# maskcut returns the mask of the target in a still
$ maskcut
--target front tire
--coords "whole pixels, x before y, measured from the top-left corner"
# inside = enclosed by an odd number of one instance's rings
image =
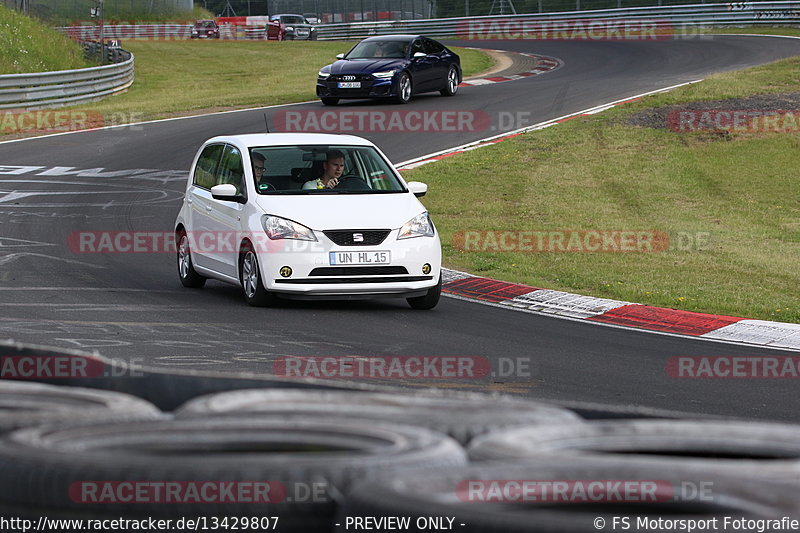
[[[428,310],[434,308],[438,303],[440,299],[442,284],[441,273],[440,275],[440,279],[437,285],[428,290],[427,293],[423,296],[408,298],[407,299],[408,304],[414,309],[421,310]]]
[[[412,82],[410,77],[405,71],[399,75],[397,83],[397,93],[395,97],[395,102],[399,104],[406,104],[411,100],[412,90]]]
[[[248,244],[242,247],[239,263],[240,281],[241,281],[246,302],[250,305],[258,307],[271,306],[277,304],[278,300],[277,296],[267,291],[262,282],[257,257],[255,253]]]
[[[439,92],[443,96],[451,96],[455,95],[458,90],[458,72],[455,66],[451,66],[449,70],[446,82],[446,87]]]
[[[340,98],[324,97],[322,98],[321,99],[322,103],[327,106],[334,106],[338,104]]]
[[[177,233],[177,262],[179,277],[183,286],[190,288],[202,288],[205,284],[207,279],[196,272],[192,262],[188,236],[185,231],[182,230]]]

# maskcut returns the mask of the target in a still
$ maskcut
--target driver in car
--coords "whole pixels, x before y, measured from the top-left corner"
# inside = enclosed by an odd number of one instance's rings
[[[303,185],[302,189],[306,190],[311,189],[332,189],[338,185],[345,166],[344,157],[344,153],[338,150],[329,150],[326,155],[326,160],[323,164],[323,175],[317,179],[306,181]]]

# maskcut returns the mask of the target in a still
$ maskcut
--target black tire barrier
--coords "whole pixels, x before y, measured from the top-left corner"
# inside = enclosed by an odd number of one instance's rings
[[[177,371],[158,368],[143,368],[132,366],[123,361],[105,358],[96,353],[16,343],[12,341],[0,341],[0,376],[3,380],[30,383],[34,382],[54,385],[121,392],[136,396],[150,402],[163,411],[171,411],[194,397],[222,391],[261,387],[280,388],[343,389],[352,390],[352,386],[343,385],[320,379],[306,379],[301,382],[292,378],[260,378],[247,374],[218,375],[213,373],[188,370]],[[54,366],[66,366],[67,371],[54,376],[50,370]],[[47,368],[48,372],[27,372],[31,366],[35,369],[42,367]]]
[[[404,473],[390,478],[384,476],[360,482],[347,495],[336,522],[346,525],[358,517],[390,518],[408,517],[405,532],[430,531],[429,526],[439,519],[456,531],[467,533],[593,532],[600,530],[661,531],[688,531],[675,526],[675,520],[694,520],[694,531],[733,531],[722,527],[725,516],[737,519],[779,519],[798,515],[798,488],[712,472],[699,474],[689,469],[669,469],[657,464],[634,465],[618,460],[599,465],[585,459],[555,459],[535,465],[509,464],[476,465],[462,468]],[[619,517],[629,518],[629,528],[624,528]],[[649,527],[640,527],[639,519],[645,520]]]
[[[499,397],[465,394],[438,394],[430,393],[407,395],[371,392],[291,389],[257,389],[226,392],[195,398],[176,411],[175,416],[179,418],[240,414],[331,416],[344,415],[396,423],[424,426],[447,434],[462,444],[466,444],[479,435],[510,426],[556,424],[562,425],[582,423],[580,418],[568,410],[542,403]]]
[[[132,395],[117,392],[17,381],[0,380],[0,433],[4,433],[20,428],[52,423],[68,422],[77,423],[101,420],[110,422],[117,420],[154,419],[166,416],[152,404]]]
[[[643,418],[654,419],[731,419],[734,417],[726,417],[715,415],[710,415],[693,412],[684,412],[673,410],[661,409],[643,406],[607,404],[583,401],[551,400],[546,400],[552,404],[574,412],[584,419],[589,420],[632,419],[639,419]]]
[[[0,444],[0,508],[23,509],[32,515],[99,518],[108,517],[273,516],[279,517],[278,531],[329,532],[338,500],[351,483],[367,475],[419,468],[454,467],[466,464],[466,452],[449,437],[429,429],[341,418],[250,417],[155,421],[28,428],[8,434]]]
[[[800,426],[775,423],[721,420],[616,420],[589,422],[580,425],[518,428],[495,432],[475,440],[468,450],[472,461],[525,461],[532,459],[589,457],[596,462],[624,458],[629,461],[659,462],[664,465],[686,465],[701,469],[712,468],[733,471],[747,471],[754,475],[800,483]]]

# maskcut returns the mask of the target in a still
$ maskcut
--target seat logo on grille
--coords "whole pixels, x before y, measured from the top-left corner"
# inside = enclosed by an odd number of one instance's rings
[[[341,79],[347,81],[349,81],[356,80],[356,76],[352,75],[344,75],[346,76],[341,76]]]
[[[353,236],[353,242],[363,242],[364,240],[363,234],[361,233],[354,233]]]

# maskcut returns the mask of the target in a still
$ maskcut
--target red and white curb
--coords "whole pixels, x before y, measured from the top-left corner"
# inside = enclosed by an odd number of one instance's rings
[[[655,307],[641,304],[580,295],[565,292],[539,288],[475,276],[458,271],[443,269],[443,292],[454,297],[524,311],[637,329],[716,340],[800,351],[800,325],[709,314]]]
[[[474,86],[491,84],[517,80],[534,76],[555,70],[563,66],[563,62],[556,58],[527,53],[515,52],[518,55],[533,58],[537,60],[537,66],[529,71],[521,72],[516,74],[503,76],[492,76],[481,78],[471,79],[462,81],[458,86]],[[508,54],[508,50],[488,50],[496,52]],[[476,50],[487,51],[486,49],[476,48],[470,48]]]

